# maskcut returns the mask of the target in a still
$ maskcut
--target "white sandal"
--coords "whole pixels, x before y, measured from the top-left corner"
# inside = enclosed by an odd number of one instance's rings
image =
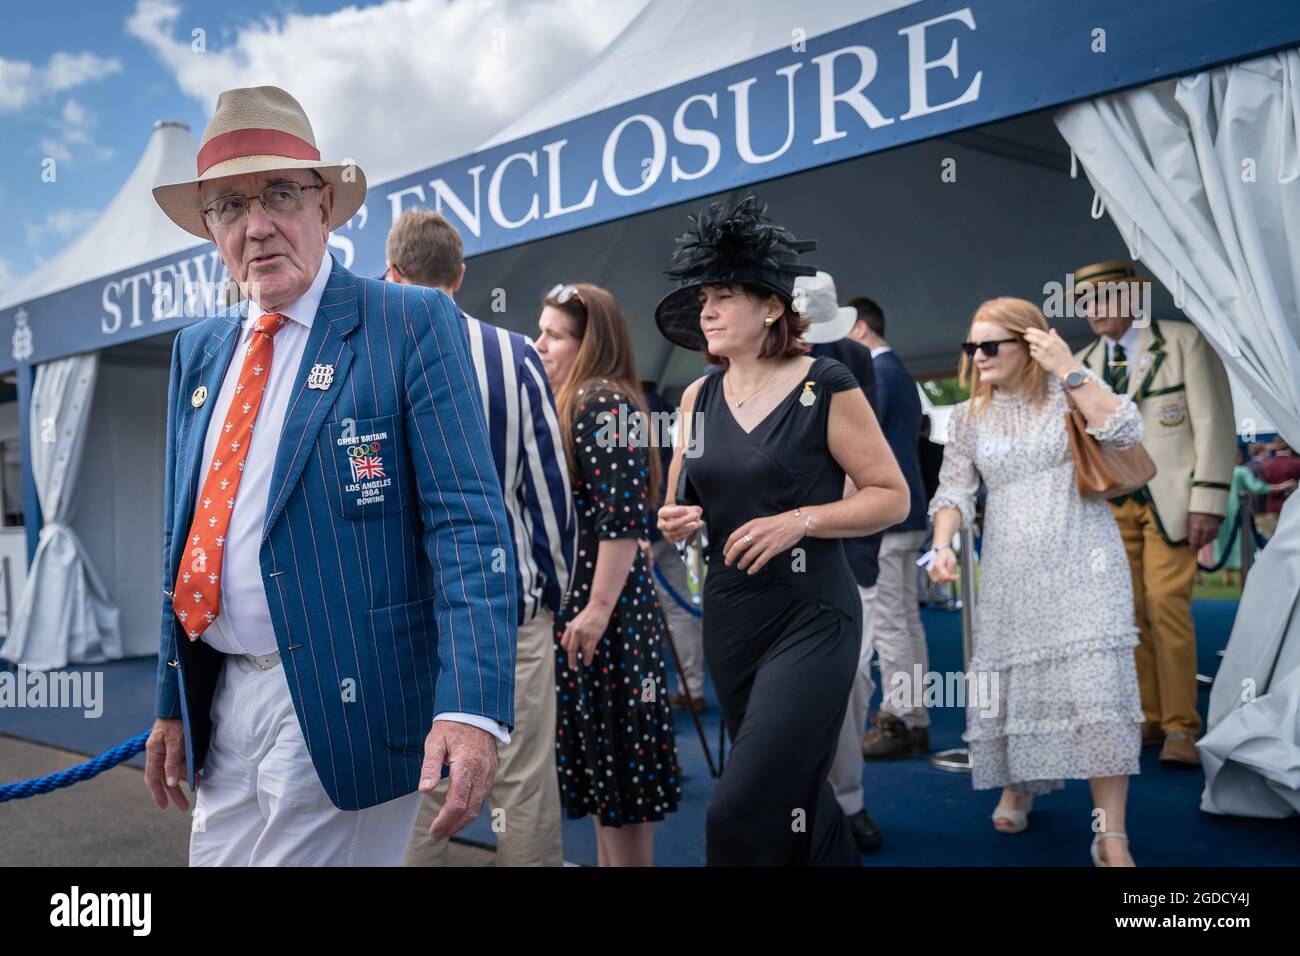
[[[1034,796],[1030,795],[1028,803],[1024,810],[996,808],[991,816],[995,830],[1000,833],[1007,834],[1018,834],[1027,829],[1029,814],[1032,810]],[[998,826],[1000,820],[1008,822],[1009,826]]]
[[[1100,843],[1107,838],[1116,838],[1128,842],[1128,838],[1125,832],[1108,831],[1097,833],[1094,837],[1090,846],[1090,852],[1094,865],[1098,867],[1107,867],[1111,865],[1106,863],[1101,856],[1099,849]]]

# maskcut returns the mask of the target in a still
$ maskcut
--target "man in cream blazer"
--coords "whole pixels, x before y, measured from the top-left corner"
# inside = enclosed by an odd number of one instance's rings
[[[1116,261],[1086,267],[1075,272],[1075,292],[1098,339],[1076,354],[1081,363],[1101,376],[1117,392],[1131,396],[1143,416],[1143,444],[1159,470],[1150,483],[1136,493],[1110,501],[1129,556],[1140,638],[1136,658],[1144,717],[1143,744],[1164,743],[1159,759],[1168,764],[1199,765],[1194,744],[1202,726],[1196,707],[1196,649],[1190,602],[1197,571],[1196,550],[1214,539],[1227,506],[1235,453],[1235,432],[1231,394],[1223,364],[1195,327],[1188,323],[1155,320],[1149,315],[1150,280],[1138,279],[1130,262]]]

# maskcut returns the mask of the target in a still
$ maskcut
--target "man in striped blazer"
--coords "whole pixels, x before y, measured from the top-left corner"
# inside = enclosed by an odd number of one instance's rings
[[[411,289],[352,275],[326,253],[327,234],[349,220],[365,198],[365,177],[357,166],[321,162],[307,118],[294,97],[272,86],[223,92],[199,148],[198,179],[155,188],[160,207],[183,229],[213,242],[245,301],[180,331],[174,343],[168,404],[162,627],[155,724],[147,746],[146,781],[160,807],[189,808],[178,781],[184,775],[197,796],[190,850],[191,865],[393,865],[400,864],[420,803],[450,764],[451,794],[432,835],[446,838],[477,816],[514,718],[515,559],[463,325],[451,300],[435,290]]]
[[[554,402],[539,355],[526,337],[479,321],[463,314],[485,414],[495,468],[503,490],[517,562],[516,593],[520,611],[515,676],[516,726],[509,745],[500,751],[498,770],[489,795],[497,841],[497,866],[563,866],[561,815],[555,760],[556,710],[553,622],[569,585],[576,529],[568,471]],[[398,218],[387,238],[388,279],[395,282],[433,287],[453,297],[464,280],[463,243],[457,230],[438,212],[414,208]],[[425,798],[406,857],[406,865],[446,865],[447,841],[430,842],[429,826],[443,808],[447,788],[441,786]]]

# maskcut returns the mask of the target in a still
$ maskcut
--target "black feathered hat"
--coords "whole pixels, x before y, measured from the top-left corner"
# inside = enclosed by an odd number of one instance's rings
[[[675,344],[691,350],[705,350],[707,342],[700,328],[699,286],[710,284],[741,284],[779,296],[790,306],[796,277],[816,275],[817,267],[798,263],[799,254],[815,250],[816,240],[797,240],[785,229],[772,223],[766,215],[766,207],[751,193],[732,205],[718,200],[697,216],[689,216],[687,233],[679,238],[672,264],[665,274],[679,282],[678,288],[663,298],[656,308],[655,318],[662,335]]]

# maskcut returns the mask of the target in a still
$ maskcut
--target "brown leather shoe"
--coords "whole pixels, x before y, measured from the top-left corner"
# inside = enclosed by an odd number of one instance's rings
[[[678,692],[670,692],[668,698],[669,703],[671,708],[683,710],[691,709],[686,695]],[[693,710],[697,713],[707,709],[707,704],[702,695],[692,697],[694,704]]]
[[[1165,735],[1158,722],[1144,722],[1142,726],[1141,737],[1141,745],[1144,747],[1157,745],[1163,743]]]
[[[1199,753],[1196,749],[1194,739],[1191,734],[1183,731],[1174,731],[1167,735],[1158,759],[1167,765],[1190,766],[1199,766],[1201,762]]]
[[[912,728],[909,732],[909,743],[913,754],[925,754],[929,752],[930,746],[928,732],[928,728],[922,727]]]
[[[865,733],[862,742],[862,753],[865,760],[883,760],[904,758],[912,756],[914,752],[911,740],[911,733],[902,720],[882,710],[876,720],[875,726]]]

